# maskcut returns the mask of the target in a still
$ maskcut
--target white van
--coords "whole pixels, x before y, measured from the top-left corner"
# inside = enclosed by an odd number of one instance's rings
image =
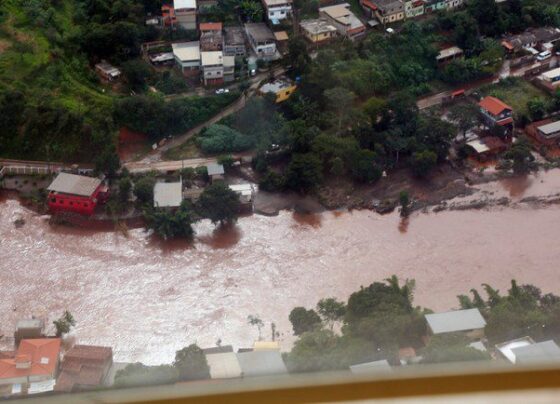
[[[552,55],[553,54],[549,51],[545,51],[540,53],[539,53],[536,58],[539,61],[543,61],[551,57]]]

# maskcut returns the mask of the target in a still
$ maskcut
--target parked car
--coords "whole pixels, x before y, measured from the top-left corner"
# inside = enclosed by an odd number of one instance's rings
[[[543,61],[551,57],[552,55],[553,54],[549,51],[545,51],[540,53],[536,56],[537,61]]]
[[[220,94],[224,94],[229,93],[229,89],[220,88],[215,91],[215,93],[219,95]]]

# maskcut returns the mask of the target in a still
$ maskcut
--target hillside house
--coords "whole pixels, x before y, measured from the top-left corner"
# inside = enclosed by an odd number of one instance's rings
[[[512,126],[513,123],[512,108],[497,98],[492,96],[486,96],[479,103],[480,110],[487,126],[492,127],[497,125],[505,127]]]
[[[196,0],[173,0],[173,6],[175,18],[176,23],[186,30],[196,30],[197,4]]]
[[[224,29],[225,34],[224,43],[224,47],[223,51],[225,56],[245,56],[246,53],[245,36],[243,28],[236,26],[226,27]]]
[[[301,20],[300,25],[301,29],[306,39],[312,43],[316,44],[323,43],[329,41],[337,35],[337,28],[326,19],[324,18],[317,19]]]
[[[447,4],[445,0],[426,0],[425,3],[424,7],[425,9],[425,13],[431,13],[439,10],[443,10],[447,8]]]
[[[511,53],[518,52],[524,49],[535,48],[543,51],[547,49],[543,48],[545,44],[554,44],[560,40],[560,29],[551,27],[541,27],[537,28],[530,28],[521,34],[508,36],[503,39],[501,44],[506,50],[506,51]]]
[[[49,192],[48,199],[49,210],[54,213],[69,212],[78,213],[84,215],[92,215],[98,203],[104,203],[108,199],[109,193],[108,187],[104,185],[100,179],[89,177],[65,173],[59,173],[52,183],[46,188]]]
[[[202,78],[204,85],[219,85],[223,84],[224,80],[224,68],[223,51],[208,51],[210,52],[202,51],[201,54],[201,60]]]
[[[464,4],[464,0],[445,0],[445,7],[447,10],[451,10],[456,8]]]
[[[75,392],[95,389],[104,386],[106,383],[107,376],[113,364],[113,353],[111,347],[80,345],[75,345],[68,351],[64,355],[60,366],[61,370],[56,382],[54,390],[58,392]]]
[[[274,34],[265,23],[247,23],[245,26],[245,30],[250,45],[257,57],[259,59],[268,61],[274,59],[277,53],[277,49]]]
[[[206,354],[206,358],[210,372],[211,379],[229,379],[242,377],[242,370],[236,353],[232,352],[222,352],[216,353]]]
[[[270,23],[274,25],[278,25],[281,21],[286,19],[291,16],[292,12],[292,0],[261,0],[265,11],[267,19]]]
[[[13,357],[0,359],[0,395],[4,396],[32,394],[53,391],[58,369],[61,346],[61,338],[43,338],[41,339],[23,339]]]
[[[408,0],[404,2],[405,6],[405,18],[414,18],[424,14],[425,8],[425,2],[422,0]]]
[[[484,335],[484,327],[486,326],[486,322],[477,308],[472,309],[451,311],[441,313],[427,314],[425,316],[429,331],[431,335],[439,335],[453,333],[461,333],[471,339],[481,339]]]
[[[383,24],[391,23],[403,20],[405,17],[405,7],[404,3],[398,0],[370,0],[375,6],[374,16]]]
[[[440,51],[436,57],[438,64],[445,64],[449,62],[458,58],[462,58],[464,54],[462,49],[456,46],[452,46],[440,50]]]
[[[542,84],[551,91],[556,91],[560,86],[560,67],[547,71],[541,74],[540,79]]]
[[[193,41],[191,42],[173,43],[172,46],[173,52],[177,66],[185,76],[192,76],[200,74],[200,45],[199,41]]]
[[[365,34],[365,26],[350,10],[350,5],[347,3],[343,3],[335,5],[319,8],[319,15],[330,22],[334,26],[341,35],[350,39],[354,39]]]

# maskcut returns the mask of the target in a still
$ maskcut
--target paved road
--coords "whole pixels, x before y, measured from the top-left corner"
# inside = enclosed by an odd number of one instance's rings
[[[213,117],[207,121],[189,130],[183,134],[176,136],[164,145],[137,162],[124,164],[127,168],[131,164],[138,168],[142,165],[149,166],[155,163],[163,160],[163,153],[173,148],[181,145],[198,133],[204,128],[216,123],[225,117],[238,111],[244,107],[247,100],[255,94],[258,87],[261,82],[270,76],[271,72],[265,72],[257,75],[250,80],[250,86],[240,98]],[[276,76],[283,75],[286,69],[280,67],[271,71]],[[149,167],[144,170],[149,172]]]

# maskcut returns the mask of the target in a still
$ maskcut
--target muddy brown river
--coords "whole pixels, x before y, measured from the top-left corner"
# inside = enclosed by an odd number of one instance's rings
[[[177,349],[194,342],[204,347],[214,345],[217,340],[239,347],[248,347],[258,336],[258,330],[247,323],[247,315],[256,315],[264,321],[263,337],[270,338],[270,322],[276,322],[284,348],[289,348],[292,339],[288,315],[293,306],[313,307],[319,298],[333,296],[343,299],[361,286],[397,274],[400,278],[416,278],[416,303],[439,311],[457,306],[456,296],[485,282],[505,289],[512,278],[524,283],[534,283],[546,291],[560,292],[558,265],[560,261],[560,207],[534,208],[526,205],[478,210],[414,214],[407,225],[402,224],[397,214],[382,216],[369,211],[335,212],[304,216],[285,211],[276,217],[255,216],[240,219],[235,229],[216,231],[208,222],[196,225],[197,238],[193,246],[182,242],[163,245],[153,240],[141,229],[130,230],[128,237],[114,231],[97,231],[49,226],[48,219],[22,207],[16,199],[5,199],[0,204],[0,334],[10,335],[17,319],[33,315],[51,322],[66,309],[72,311],[78,323],[74,334],[80,342],[113,346],[116,361],[141,361],[152,364],[170,362]],[[560,173],[556,171],[519,181],[488,184],[480,187],[483,194],[507,195],[512,198],[560,192]],[[12,222],[22,216],[27,223],[18,229]]]

